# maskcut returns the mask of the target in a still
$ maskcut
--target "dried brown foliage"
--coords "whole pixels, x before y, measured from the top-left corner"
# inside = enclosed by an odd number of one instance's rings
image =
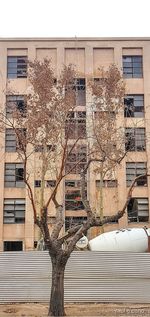
[[[46,247],[47,246],[52,261],[53,271],[53,281],[49,314],[58,315],[64,315],[63,288],[63,282],[65,266],[70,255],[74,249],[77,242],[87,231],[91,226],[101,226],[106,223],[116,220],[123,216],[128,202],[132,193],[134,183],[129,190],[128,196],[122,209],[118,211],[113,216],[101,219],[96,217],[91,207],[86,195],[86,174],[89,167],[93,164],[96,172],[102,172],[104,176],[108,171],[112,171],[122,160],[126,154],[123,146],[124,138],[122,131],[116,124],[116,118],[123,109],[123,98],[125,93],[125,89],[123,81],[119,71],[115,65],[110,66],[108,71],[101,70],[100,75],[100,80],[90,83],[90,87],[94,102],[94,106],[92,118],[89,128],[91,132],[86,136],[84,131],[80,128],[73,138],[70,138],[75,125],[69,114],[76,111],[75,79],[77,75],[71,65],[63,68],[60,78],[56,81],[49,59],[42,62],[37,60],[29,63],[29,86],[26,93],[26,105],[23,112],[14,107],[11,118],[9,118],[3,113],[0,114],[0,126],[2,131],[6,128],[12,128],[16,136],[17,144],[16,150],[21,160],[24,164],[24,181],[27,187],[33,210],[35,224],[39,227],[43,236]],[[63,235],[62,230],[64,224],[63,209],[63,201],[58,202],[57,195],[60,185],[65,176],[71,173],[83,162],[80,172],[82,201],[87,215],[87,220],[80,225],[73,226]],[[30,173],[34,172],[34,165],[29,169],[30,164],[33,160],[35,151],[40,148],[38,155],[38,159],[40,163],[40,171],[41,187],[40,192],[41,198],[40,213],[38,212],[36,202],[34,196],[34,190],[30,180]],[[56,183],[54,187],[50,188],[48,200],[45,200],[44,193],[44,183],[47,171],[55,175]],[[87,146],[88,150],[86,161],[82,152],[78,154],[78,159],[70,166],[69,170],[65,168],[68,160],[82,145]],[[48,218],[48,211],[51,201],[55,204],[56,210],[56,222],[53,227],[52,232],[49,231]]]

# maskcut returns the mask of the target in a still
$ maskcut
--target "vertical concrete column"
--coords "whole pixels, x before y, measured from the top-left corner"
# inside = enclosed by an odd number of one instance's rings
[[[25,234],[24,249],[27,250],[32,250],[34,245],[34,220],[33,211],[30,199],[29,198],[28,191],[26,188],[26,204],[25,223]],[[29,157],[27,165],[27,172],[28,172],[30,176],[29,177],[30,184],[34,192],[34,169],[35,165],[34,158],[34,153]],[[29,61],[34,61],[34,60],[36,57],[36,49],[34,45],[34,42],[33,42],[29,45],[28,50],[28,57]],[[31,147],[31,146],[27,146],[27,150],[30,154],[32,150]],[[27,82],[27,87],[29,84],[29,82]]]
[[[61,44],[61,42],[57,48],[57,77],[59,77],[62,70],[64,66],[65,62],[65,52],[64,43]]]
[[[118,187],[118,191],[117,189],[118,195],[117,200],[118,206],[118,210],[121,210],[125,204],[127,192],[126,187],[126,165],[125,160],[124,158],[120,166],[119,165],[117,171]],[[122,46],[116,44],[114,48],[114,62],[120,70],[122,74]],[[122,109],[122,111],[118,114],[116,124],[117,124],[117,128],[124,127],[124,109]],[[119,227],[127,227],[127,215],[125,214],[119,221]]]
[[[62,70],[63,70],[65,63],[65,51],[64,42],[63,42],[58,43],[57,50],[57,78],[59,78]],[[60,195],[60,201],[64,202],[63,203],[63,219],[65,219],[65,179],[63,179],[61,183],[61,187],[59,187],[59,190],[58,195]],[[62,231],[65,231],[65,222],[64,220],[64,225]]]
[[[143,69],[144,87],[144,99],[145,115],[145,119],[146,137],[146,148],[147,164],[148,174],[150,174],[150,67],[149,58],[150,50],[150,46],[149,42],[147,42],[144,44],[143,51]],[[148,190],[149,208],[149,220],[150,218],[150,175],[148,178]]]
[[[88,44],[85,48],[85,67],[86,87],[86,120],[87,136],[90,137],[92,133],[92,98],[90,89],[89,84],[90,81],[93,77],[93,47],[89,45]],[[95,209],[96,189],[95,180],[95,175],[94,175],[92,166],[90,166],[87,172],[87,192],[89,201],[92,208],[93,209]],[[95,233],[91,233],[95,230],[93,229],[91,229],[88,236],[89,240],[94,234]],[[88,142],[91,146],[92,139],[91,140],[89,137]]]
[[[5,155],[5,133],[0,133],[0,179],[0,251],[3,251],[3,214],[4,196],[4,175]],[[6,95],[5,97],[6,92],[7,72],[7,46],[6,48],[3,42],[2,43],[0,49],[0,57],[1,55],[0,62],[0,101],[1,99],[0,107],[1,111],[5,111],[6,99]]]

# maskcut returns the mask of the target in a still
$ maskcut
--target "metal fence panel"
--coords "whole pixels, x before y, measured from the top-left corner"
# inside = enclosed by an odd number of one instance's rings
[[[112,252],[88,252],[75,251],[71,256],[68,262],[65,273],[65,302],[119,302],[146,303],[150,303],[150,253],[134,253]],[[49,301],[51,280],[51,262],[47,251],[35,251],[31,252],[6,252],[0,253],[0,303],[25,302],[45,302]]]

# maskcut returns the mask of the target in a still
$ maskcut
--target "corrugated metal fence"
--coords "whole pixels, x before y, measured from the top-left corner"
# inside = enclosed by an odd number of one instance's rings
[[[150,254],[146,253],[101,252],[74,252],[68,262],[65,274],[65,302],[119,302],[150,303]],[[8,252],[0,253],[0,303],[23,302],[49,302],[51,278],[51,265],[49,256],[46,251],[35,251],[33,252]]]

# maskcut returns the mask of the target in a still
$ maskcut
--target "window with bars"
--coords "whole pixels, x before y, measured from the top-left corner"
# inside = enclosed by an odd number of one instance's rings
[[[70,229],[72,227],[76,225],[80,225],[81,224],[88,219],[86,218],[88,217],[65,217],[65,229],[66,231]]]
[[[123,56],[123,74],[125,78],[139,78],[143,77],[143,61],[142,56]]]
[[[24,178],[24,167],[22,163],[5,163],[5,187],[16,187],[20,188],[25,187]]]
[[[76,112],[70,111],[68,115],[68,117],[66,121],[65,130],[65,136],[68,138],[72,139],[81,138],[85,138],[86,136],[86,112],[84,111],[80,111]]]
[[[144,95],[128,95],[124,100],[124,116],[127,117],[144,117]]]
[[[8,56],[7,59],[7,78],[11,79],[20,78],[26,78],[27,76],[27,56]]]
[[[26,108],[25,97],[21,95],[7,95],[6,98],[6,116],[7,118],[11,118],[13,116],[13,112],[17,110],[18,111],[19,111],[22,117],[25,117],[26,115]]]
[[[127,186],[130,186],[134,180],[137,176],[144,175],[144,176],[139,179],[136,181],[135,186],[147,186],[147,176],[143,174],[146,174],[147,169],[147,165],[146,162],[127,162],[126,165],[126,180]]]
[[[149,220],[149,203],[148,198],[141,198],[137,197],[139,198],[131,198],[128,204],[127,208],[128,222],[148,222]]]
[[[3,220],[4,224],[25,223],[25,199],[4,199],[4,213]]]
[[[145,151],[146,149],[145,131],[145,128],[126,128],[125,131],[125,150],[128,151]]]
[[[87,149],[86,145],[76,146],[70,153],[70,147],[68,147],[68,154],[65,169],[67,174],[68,173],[75,174],[79,174],[84,167],[85,167],[87,160]]]
[[[16,129],[16,132],[12,129],[7,128],[5,132],[5,151],[8,152],[16,152],[17,150],[21,150],[20,151],[26,148],[26,131],[25,129]],[[17,137],[17,130],[18,130],[18,134],[20,139],[21,139],[21,142],[19,142],[19,139]]]

